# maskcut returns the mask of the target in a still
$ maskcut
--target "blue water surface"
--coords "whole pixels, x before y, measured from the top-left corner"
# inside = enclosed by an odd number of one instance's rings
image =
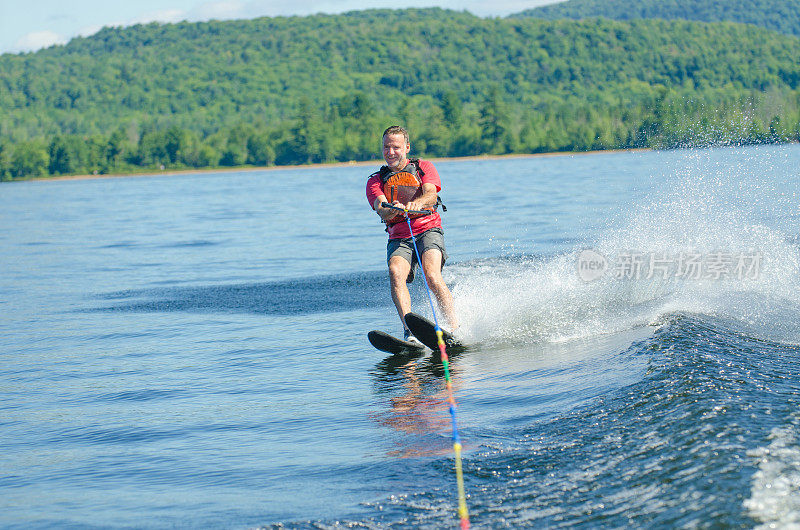
[[[444,527],[457,525],[452,446],[442,368],[429,355],[401,362],[371,348],[365,337],[368,330],[402,331],[388,294],[384,230],[364,197],[366,177],[374,167],[350,166],[10,183],[0,185],[0,500],[0,525],[7,528],[318,527]],[[800,521],[799,475],[800,327],[798,199],[800,192],[800,145],[438,161],[447,212],[443,216],[450,260],[446,269],[469,348],[452,363],[471,517],[478,527],[719,526],[789,525]],[[576,255],[587,248],[607,256],[722,252],[761,256],[757,278],[679,281],[639,277],[582,282],[576,272]],[[424,293],[414,285],[414,309],[430,317]]]

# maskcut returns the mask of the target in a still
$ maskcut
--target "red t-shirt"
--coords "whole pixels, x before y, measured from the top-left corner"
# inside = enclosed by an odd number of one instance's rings
[[[431,215],[423,216],[411,219],[411,225],[415,236],[416,235],[434,227],[442,227],[440,214],[439,216],[438,212]],[[436,169],[430,161],[419,160],[420,168],[424,174],[421,178],[422,184],[430,183],[435,185],[438,193],[441,189],[441,185],[440,178]],[[374,174],[368,179],[366,187],[366,195],[370,206],[373,206],[376,199],[381,195],[385,195],[383,191],[380,176]],[[391,239],[407,238],[411,236],[406,220],[403,218],[401,222],[396,223],[388,227],[389,237]]]

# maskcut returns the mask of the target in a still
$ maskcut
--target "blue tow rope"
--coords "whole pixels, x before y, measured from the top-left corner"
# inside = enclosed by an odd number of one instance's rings
[[[411,224],[411,220],[408,216],[409,210],[403,209],[414,249],[417,256],[422,277],[427,293],[434,320],[436,335],[445,375],[446,385],[448,392],[449,411],[452,419],[452,433],[457,481],[459,505],[458,512],[460,519],[460,526],[462,530],[468,530],[470,523],[466,504],[461,455],[461,446],[456,417],[456,407],[449,370],[449,360],[443,338],[443,333],[439,325],[433,300],[433,296],[429,287],[422,262],[422,257],[418,248]]]

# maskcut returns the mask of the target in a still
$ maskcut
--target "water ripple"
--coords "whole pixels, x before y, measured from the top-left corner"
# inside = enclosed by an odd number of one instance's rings
[[[180,287],[112,292],[99,297],[110,300],[138,299],[134,301],[117,303],[113,305],[94,309],[92,311],[149,312],[238,312],[280,315],[288,315],[346,311],[374,307],[384,307],[389,305],[387,276],[385,272],[376,272],[328,276],[257,284],[223,285],[192,287]]]

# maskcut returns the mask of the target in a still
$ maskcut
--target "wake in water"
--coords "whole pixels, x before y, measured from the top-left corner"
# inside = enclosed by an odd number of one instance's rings
[[[495,510],[502,510],[504,524],[515,526],[694,526],[703,524],[785,526],[800,522],[800,487],[796,380],[800,375],[800,252],[797,229],[798,182],[796,176],[774,179],[768,159],[759,166],[738,151],[738,164],[714,162],[709,152],[688,152],[682,167],[670,168],[649,199],[612,219],[603,238],[555,257],[496,258],[459,264],[448,271],[465,338],[479,345],[473,390],[485,397],[497,384],[524,388],[528,401],[505,389],[503,399],[517,398],[521,406],[507,414],[519,418],[536,408],[536,391],[555,382],[544,365],[526,373],[518,356],[516,373],[493,374],[497,367],[479,354],[490,343],[491,354],[502,356],[514,351],[541,357],[569,376],[550,392],[555,396],[587,391],[583,404],[509,433],[508,440],[472,455],[467,470],[474,493],[472,503],[476,522],[491,520]],[[624,336],[624,331],[653,326],[651,337],[610,354],[597,347],[602,336]],[[604,390],[598,381],[587,383],[587,374],[597,371],[607,378],[612,367],[641,371],[636,359],[645,359],[647,367],[633,382],[615,375],[616,389]],[[562,345],[581,352],[583,365],[605,357],[598,367],[566,367]],[[598,267],[580,269],[588,258]],[[484,438],[497,429],[479,428]],[[492,411],[497,425],[502,412]]]
[[[677,314],[669,317],[650,339],[635,345],[625,355],[650,357],[648,372],[640,381],[606,394],[556,418],[527,426],[512,443],[474,455],[474,466],[495,471],[494,479],[474,498],[475,511],[489,515],[493,507],[503,506],[507,524],[513,527],[679,527],[704,526],[747,527],[758,521],[783,526],[796,520],[800,501],[794,456],[798,454],[796,406],[785,399],[796,394],[798,348],[742,336],[719,319]]]
[[[764,171],[756,175],[746,169],[757,166],[743,154],[732,164],[715,162],[706,151],[689,152],[682,167],[672,168],[643,205],[634,206],[613,220],[603,239],[554,258],[493,259],[466,263],[448,270],[455,285],[453,290],[465,337],[468,341],[519,342],[524,343],[561,342],[661,323],[665,315],[684,312],[714,315],[736,322],[741,331],[761,337],[795,343],[800,339],[800,264],[796,232],[789,231],[798,202],[797,182],[792,186],[774,179],[768,162],[760,166]],[[589,279],[580,268],[587,256],[596,258],[604,268]]]
[[[769,445],[749,451],[748,456],[757,460],[759,469],[753,474],[751,495],[744,503],[752,518],[763,523],[757,528],[793,528],[800,525],[800,497],[797,493],[800,489],[800,446],[798,442],[800,419],[794,414],[789,425],[772,428]]]
[[[464,262],[446,268],[466,339],[473,346],[454,362],[454,378],[466,449],[464,469],[470,514],[476,527],[498,528],[697,527],[792,526],[800,519],[800,486],[798,470],[800,390],[800,251],[797,231],[798,177],[774,171],[760,150],[686,151],[675,165],[652,177],[651,194],[617,215],[601,220],[603,235],[556,256],[497,257]],[[381,424],[402,432],[402,466],[421,479],[363,504],[369,514],[334,523],[379,528],[406,526],[433,528],[454,526],[455,512],[451,459],[440,458],[446,437],[440,379],[426,358],[396,366],[379,363],[374,371],[375,386],[390,404],[377,417]],[[579,268],[586,256],[603,267]],[[334,526],[333,521],[308,522],[308,526]]]

